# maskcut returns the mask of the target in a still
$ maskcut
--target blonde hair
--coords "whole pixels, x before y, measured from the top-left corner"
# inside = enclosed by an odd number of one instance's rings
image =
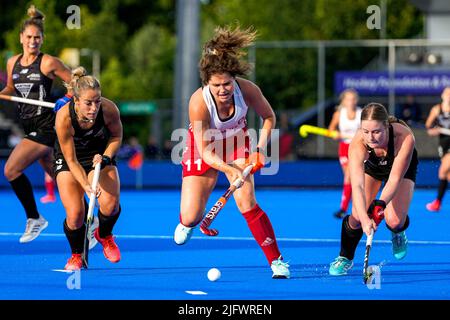
[[[252,67],[251,64],[240,59],[247,54],[240,49],[242,49],[252,45],[258,33],[252,29],[252,26],[242,31],[238,25],[234,30],[230,25],[225,27],[216,27],[214,37],[206,42],[203,48],[202,56],[199,63],[200,76],[203,84],[207,84],[213,74],[229,73],[233,77],[240,75],[244,75],[248,74]]]
[[[79,98],[82,91],[90,89],[101,90],[100,81],[91,75],[87,75],[87,73],[84,67],[80,66],[72,70],[72,74],[70,83],[66,84],[65,85],[68,90],[72,91],[75,97]]]
[[[409,126],[402,120],[398,119],[394,116],[390,115],[385,107],[382,104],[373,102],[368,104],[362,109],[361,116],[361,121],[366,120],[374,120],[383,122],[384,126],[387,127],[391,123],[399,123],[409,128]]]
[[[27,9],[27,14],[30,18],[24,21],[20,32],[23,33],[27,27],[32,25],[38,28],[43,35],[44,33],[44,25],[45,15],[40,11],[33,5],[32,5]]]
[[[352,88],[347,88],[349,89],[346,89],[340,93],[339,98],[340,103],[342,103],[343,98],[344,100],[345,95],[349,93],[354,94],[357,99],[359,99],[359,95],[357,91],[356,90]]]

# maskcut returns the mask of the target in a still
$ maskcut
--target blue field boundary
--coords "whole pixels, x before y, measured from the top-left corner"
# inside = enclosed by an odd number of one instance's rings
[[[255,182],[257,187],[294,188],[308,187],[313,188],[319,188],[342,187],[342,173],[338,160],[300,160],[302,161],[281,162],[272,170],[267,170],[277,174],[263,175],[260,173],[255,174]],[[181,165],[175,164],[169,161],[152,161],[146,160],[140,171],[136,171],[129,168],[126,161],[118,161],[118,167],[122,188],[136,189],[159,188],[180,188],[182,179]],[[436,188],[438,185],[438,170],[440,163],[440,159],[434,160],[420,160],[416,182],[416,187],[421,188]],[[39,164],[35,163],[28,168],[25,172],[34,187],[40,188],[44,187],[44,175],[43,170]],[[217,186],[223,187],[229,184],[224,175],[220,174],[218,179]],[[3,175],[0,175],[0,188],[9,188],[10,186],[8,182]],[[2,160],[0,166],[3,167],[6,161]]]

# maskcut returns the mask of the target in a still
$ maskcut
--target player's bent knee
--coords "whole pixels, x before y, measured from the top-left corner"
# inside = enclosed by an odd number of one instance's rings
[[[115,215],[119,211],[120,205],[118,200],[117,199],[115,200],[109,201],[101,205],[100,209],[103,215],[108,216]]]
[[[195,216],[187,215],[180,214],[180,223],[185,226],[188,227],[194,227],[198,225],[201,221],[203,216],[203,212],[199,213],[198,212]]]
[[[409,221],[409,216],[406,216],[406,218],[404,222],[402,222],[399,218],[395,216],[396,217],[391,217],[387,218],[386,216],[386,224],[388,229],[393,232],[400,232],[405,230],[409,227],[410,219]]]
[[[66,224],[69,229],[74,230],[81,228],[84,223],[84,217],[82,213],[81,214],[77,214],[79,215],[75,217],[75,215],[68,215],[66,219]]]
[[[16,170],[14,170],[14,168],[10,165],[7,163],[4,168],[4,174],[5,178],[9,181],[11,181],[17,178],[20,174],[21,173]]]
[[[359,218],[353,213],[349,216],[348,221],[348,223],[350,227],[354,229],[358,229],[361,228],[361,224]]]

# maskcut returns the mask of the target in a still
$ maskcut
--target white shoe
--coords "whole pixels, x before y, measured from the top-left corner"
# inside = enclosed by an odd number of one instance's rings
[[[289,264],[285,262],[281,261],[281,257],[276,260],[272,261],[271,266],[271,268],[273,272],[272,278],[277,279],[289,279],[290,277]]]
[[[19,242],[22,243],[26,243],[31,241],[38,237],[41,232],[48,226],[48,222],[44,217],[40,215],[38,219],[33,219],[31,218],[27,219],[26,228],[24,234],[20,237]]]
[[[94,235],[95,231],[99,226],[99,220],[97,216],[94,216],[93,222],[90,227],[88,231],[89,241],[89,250],[93,249],[97,244],[98,242]]]
[[[179,223],[176,228],[174,234],[174,240],[176,244],[181,245],[186,243],[191,237],[193,233],[194,227],[187,227],[180,223]]]

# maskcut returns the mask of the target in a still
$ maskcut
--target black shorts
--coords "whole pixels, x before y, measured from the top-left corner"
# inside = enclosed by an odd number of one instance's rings
[[[403,178],[408,179],[414,182],[415,184],[416,180],[416,179],[418,164],[419,163],[416,149],[414,149],[410,164]],[[377,168],[370,166],[366,161],[365,166],[365,173],[377,180],[385,182],[389,179],[390,170],[387,172],[383,172]]]
[[[70,170],[64,158],[60,157],[59,157],[54,160],[53,167],[55,179],[57,175],[57,174],[64,171],[70,171]],[[87,175],[91,171],[95,169],[92,165],[92,160],[88,161],[80,162],[80,163],[84,170]],[[115,160],[115,158],[111,159],[111,165],[113,166],[117,166],[117,164]]]
[[[447,153],[450,153],[450,139],[441,139],[438,149],[439,156],[440,158],[444,157]]]
[[[41,144],[54,148],[56,137],[56,132],[54,128],[55,122],[55,112],[47,112],[42,115],[27,119],[22,119],[21,123],[23,127],[25,135],[24,138],[28,139]]]

